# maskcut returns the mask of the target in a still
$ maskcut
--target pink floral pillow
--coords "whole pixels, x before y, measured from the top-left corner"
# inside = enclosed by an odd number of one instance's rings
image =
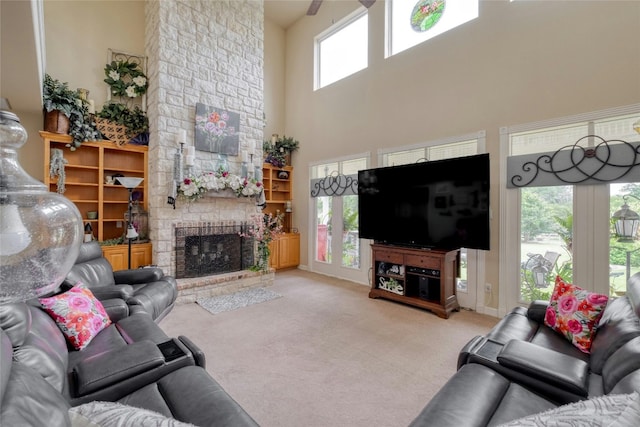
[[[567,338],[575,346],[584,353],[589,353],[595,332],[594,330],[598,323],[608,302],[608,296],[590,292],[570,283],[565,282],[561,277],[557,276],[554,290],[545,314],[544,323]]]
[[[112,323],[102,304],[84,284],[78,282],[73,288],[62,294],[46,298],[40,298],[39,301],[44,310],[52,317],[73,347],[78,350],[84,349],[99,332]]]

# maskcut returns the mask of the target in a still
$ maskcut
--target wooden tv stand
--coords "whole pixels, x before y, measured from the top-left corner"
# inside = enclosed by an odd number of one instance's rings
[[[459,311],[459,306],[456,295],[456,277],[458,257],[458,250],[447,251],[418,249],[378,244],[372,244],[373,280],[369,294],[369,298],[383,298],[430,310],[442,318],[448,318],[451,311]]]

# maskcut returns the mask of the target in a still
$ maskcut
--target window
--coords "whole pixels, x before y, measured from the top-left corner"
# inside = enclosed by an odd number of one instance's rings
[[[387,47],[386,58],[394,55],[441,34],[478,17],[478,0],[387,0]]]
[[[559,182],[503,190],[501,213],[506,214],[501,231],[501,275],[509,286],[500,290],[506,294],[506,308],[518,304],[525,305],[536,299],[548,300],[552,292],[556,275],[590,290],[613,295],[624,290],[626,275],[640,271],[640,259],[634,251],[640,250],[638,242],[619,242],[613,231],[611,216],[624,202],[623,195],[640,194],[640,185],[634,182],[618,183],[606,181],[588,185],[571,185],[571,175],[566,173],[567,169],[559,161],[551,166]],[[502,129],[502,142],[507,163],[518,156],[531,155],[545,165],[543,153],[555,152],[560,149],[568,150],[579,140],[585,142],[579,146],[587,148],[599,145],[602,137],[609,144],[599,147],[599,159],[618,164],[605,157],[607,153],[615,158],[614,146],[622,143],[615,140],[637,143],[638,137],[633,125],[638,119],[637,107],[631,106],[543,122]],[[601,170],[598,164],[591,166],[586,162],[582,164],[578,153],[571,158],[584,174],[595,173],[596,177],[606,177],[596,173]],[[640,208],[640,201],[629,198],[629,206],[637,212]],[[630,170],[622,179],[627,181],[636,175]],[[619,166],[627,165],[622,161]]]
[[[360,155],[315,165],[310,168],[310,184],[315,213],[312,227],[309,231],[311,236],[315,236],[312,259],[312,271],[359,282],[366,283],[368,279],[367,272],[370,266],[368,261],[369,257],[361,252],[358,224],[359,217],[357,187],[351,184],[354,180],[357,185],[357,172],[362,169],[366,169],[368,164],[367,158]]]
[[[447,159],[478,154],[484,152],[485,146],[485,131],[474,134],[448,138],[444,140],[433,141],[417,144],[412,146],[395,148],[391,150],[380,151],[378,161],[381,166],[391,166],[414,163],[422,161],[429,161]],[[475,310],[482,310],[483,302],[480,298],[484,295],[475,291],[479,288],[479,283],[484,283],[484,256],[481,251],[462,248],[460,252],[460,266],[456,289],[458,300],[461,306]]]
[[[366,10],[360,10],[341,21],[322,34],[315,38],[315,65],[316,74],[314,89],[319,89],[368,67],[368,15]]]
[[[412,163],[423,160],[439,160],[478,154],[478,139],[471,140],[463,141],[432,146],[425,146],[417,148],[412,148],[405,150],[391,152],[383,154],[382,163],[385,166],[391,166]]]

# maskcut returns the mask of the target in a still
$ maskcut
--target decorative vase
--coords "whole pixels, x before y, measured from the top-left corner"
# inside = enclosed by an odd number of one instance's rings
[[[45,110],[44,113],[44,130],[48,132],[56,133],[61,134],[68,134],[69,130],[70,122],[68,117],[63,114],[60,110],[54,110],[49,112]]]
[[[229,166],[226,154],[218,154],[218,158],[217,163],[214,171],[227,172],[229,171]]]

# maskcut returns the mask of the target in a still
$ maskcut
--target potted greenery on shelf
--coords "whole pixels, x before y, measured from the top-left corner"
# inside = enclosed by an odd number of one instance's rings
[[[93,141],[99,138],[100,134],[97,129],[95,123],[89,114],[87,102],[80,97],[80,93],[76,90],[72,90],[68,87],[68,83],[53,79],[50,75],[45,74],[43,82],[43,107],[45,111],[44,130],[56,133],[68,134],[73,137],[73,142],[69,145],[72,151],[79,147],[85,141]]]
[[[127,137],[132,138],[143,133],[148,132],[149,128],[148,119],[144,111],[137,105],[132,109],[129,108],[124,104],[112,102],[113,103],[106,104],[98,114],[99,117],[124,126],[127,131]]]
[[[283,135],[275,138],[275,141],[263,141],[263,149],[265,156],[264,162],[274,165],[272,166],[281,167],[287,165],[290,161],[290,157],[292,152],[298,149],[299,145],[299,141],[295,140],[294,138]]]

